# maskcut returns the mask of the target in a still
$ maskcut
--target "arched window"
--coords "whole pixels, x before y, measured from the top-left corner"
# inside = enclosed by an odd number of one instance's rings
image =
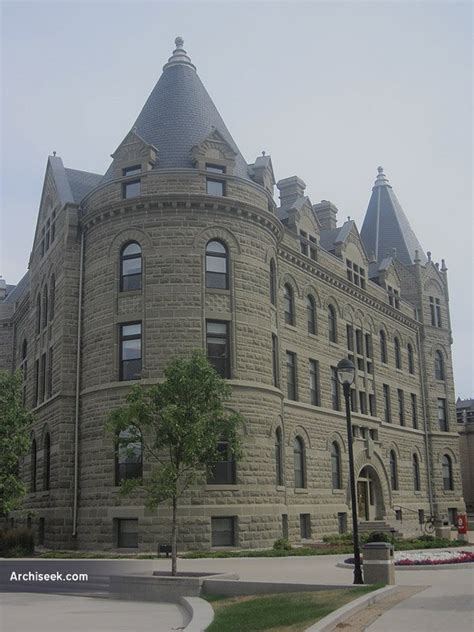
[[[387,343],[385,331],[384,330],[380,330],[380,348],[381,362],[383,363],[387,363],[388,361]]]
[[[414,491],[420,491],[421,487],[420,476],[420,471],[418,458],[417,454],[413,454],[412,461],[413,473],[413,477]]]
[[[46,284],[43,289],[42,308],[41,307],[42,319],[42,326],[44,329],[47,325],[48,321],[48,288]]]
[[[445,377],[444,364],[444,360],[442,354],[438,349],[435,353],[434,365],[435,369],[435,376],[436,380],[440,380],[444,381]]]
[[[341,462],[340,449],[337,443],[333,442],[331,445],[331,458],[332,480],[332,489],[342,489],[341,470]]]
[[[272,305],[276,305],[277,299],[277,285],[276,268],[275,264],[274,259],[270,259],[270,297]]]
[[[415,373],[415,369],[414,354],[412,345],[410,343],[407,345],[408,363],[408,367],[410,375]]]
[[[216,240],[210,240],[206,247],[206,288],[229,289],[229,269],[229,259],[227,247],[220,241]]]
[[[390,450],[390,476],[391,486],[392,490],[398,490],[398,471],[396,454],[394,450]]]
[[[285,284],[284,289],[284,319],[286,324],[294,325],[295,323],[294,297],[293,290],[289,284]]]
[[[115,484],[118,485],[123,481],[131,479],[141,479],[143,467],[143,448],[140,433],[134,428],[120,431],[116,438],[115,459]]]
[[[443,487],[444,490],[453,490],[453,484],[452,463],[451,458],[445,454],[442,459],[442,465]]]
[[[51,445],[50,436],[49,432],[44,436],[43,449],[43,490],[50,490],[50,480],[51,458]]]
[[[307,320],[307,325],[308,333],[316,335],[316,306],[314,297],[308,294],[306,298]]]
[[[217,443],[218,459],[214,464],[211,471],[207,479],[207,484],[218,485],[232,485],[236,484],[236,462],[232,451],[227,440],[224,438]]]
[[[49,309],[49,320],[53,320],[54,316],[55,306],[55,277],[53,274],[50,281],[50,288]]]
[[[401,347],[399,338],[395,337],[394,341],[395,355],[395,365],[397,369],[401,369],[402,367]]]
[[[34,438],[31,445],[31,460],[30,464],[31,470],[31,474],[30,478],[31,482],[31,486],[30,488],[32,493],[36,492],[36,488],[37,462],[37,448],[36,441]]]
[[[134,241],[124,245],[121,251],[120,258],[120,291],[139,290],[142,286],[142,251],[140,245]]]
[[[283,471],[283,442],[281,429],[277,427],[275,435],[275,455],[276,477],[276,484],[279,486],[283,486],[284,482]]]
[[[294,440],[294,466],[295,488],[305,488],[306,486],[305,459],[304,448],[304,443],[301,437],[297,436]]]
[[[40,292],[38,292],[36,300],[36,333],[39,334],[41,330],[41,296]]]
[[[333,305],[330,304],[328,307],[328,331],[329,341],[336,343],[337,341],[337,324],[336,311]]]

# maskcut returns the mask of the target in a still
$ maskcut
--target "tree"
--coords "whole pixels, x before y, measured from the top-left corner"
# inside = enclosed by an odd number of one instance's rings
[[[29,450],[29,427],[33,420],[32,414],[22,404],[22,377],[20,372],[13,374],[0,370],[0,516],[5,516],[19,505],[26,492],[26,488],[19,475],[19,461]]]
[[[152,464],[151,474],[143,480],[136,478],[123,481],[121,485],[121,493],[128,494],[140,487],[144,489],[146,507],[154,511],[159,503],[170,501],[172,508],[172,575],[176,575],[177,512],[179,500],[190,485],[210,475],[221,455],[218,449],[219,442],[226,441],[234,460],[240,458],[240,443],[237,432],[242,419],[239,413],[225,411],[224,404],[231,396],[230,386],[219,376],[201,351],[194,351],[189,359],[175,359],[165,370],[165,381],[150,387],[134,385],[127,394],[126,404],[111,413],[108,427],[117,436],[118,447],[135,451],[138,442],[142,442],[144,458]]]

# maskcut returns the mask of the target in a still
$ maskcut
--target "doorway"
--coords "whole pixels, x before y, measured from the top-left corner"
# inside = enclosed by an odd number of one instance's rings
[[[384,507],[382,490],[379,477],[375,470],[369,466],[365,466],[360,473],[357,482],[357,497],[358,511],[360,520],[371,521],[384,519]]]

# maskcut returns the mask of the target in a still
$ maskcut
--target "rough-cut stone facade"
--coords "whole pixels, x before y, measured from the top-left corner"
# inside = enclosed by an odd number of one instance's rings
[[[211,547],[211,518],[235,516],[235,544],[244,547],[267,547],[287,530],[291,541],[301,543],[300,515],[310,513],[311,541],[338,531],[344,518],[350,523],[346,422],[342,399],[338,411],[333,406],[330,369],[350,353],[358,366],[355,391],[366,393],[365,411],[360,413],[360,399],[353,414],[356,474],[370,479],[366,519],[384,521],[406,534],[419,530],[420,511],[445,515],[449,509],[463,510],[450,345],[451,337],[446,269],[420,259],[405,264],[394,256],[378,263],[366,251],[353,221],[336,228],[335,207],[326,202],[312,206],[298,178],[279,181],[281,207],[273,203],[273,172],[268,155],[248,167],[248,178],[233,174],[237,150],[222,130],[211,129],[199,146],[188,147],[196,166],[160,167],[160,150],[132,131],[115,153],[106,178],[65,169],[58,157],[49,157],[27,284],[14,300],[0,302],[0,368],[24,367],[23,349],[26,340],[26,402],[36,415],[31,437],[36,441],[36,492],[32,487],[33,457],[26,456],[22,470],[30,491],[24,505],[36,529],[43,531],[46,547],[116,548],[116,519],[138,518],[138,547],[149,551],[170,537],[170,512],[166,505],[151,513],[143,507],[143,496],[122,497],[115,483],[114,439],[104,427],[109,411],[122,403],[131,383],[119,380],[119,325],[138,321],[142,323],[142,384],[158,381],[171,358],[205,347],[206,319],[229,322],[232,399],[229,406],[244,415],[243,458],[238,464],[235,485],[195,485],[180,504],[179,548],[200,549]],[[205,245],[214,238],[225,244],[229,255],[229,290],[205,288]],[[128,241],[138,241],[143,252],[142,290],[120,291],[120,251]],[[225,196],[206,194],[206,162],[224,166]],[[140,164],[140,196],[123,199],[123,168]],[[298,436],[304,444],[305,486],[295,488],[294,443]],[[296,402],[287,397],[286,351],[296,354]],[[179,44],[164,72],[194,72]],[[319,362],[320,403],[313,405],[310,391],[309,360]],[[293,289],[294,324],[286,324],[283,311],[285,285]],[[283,481],[276,481],[276,429],[283,437]],[[347,259],[365,270],[365,288],[348,279]],[[347,325],[362,336],[361,354],[348,350]],[[331,451],[334,442],[340,449],[340,482],[334,486]],[[308,332],[307,295],[315,298],[316,333]],[[451,485],[442,480],[442,456],[449,455],[452,466]],[[442,326],[432,326],[430,299],[438,299]],[[446,399],[447,427],[440,431],[437,400]],[[444,379],[435,380],[435,352],[443,353]],[[270,289],[271,260],[276,268],[277,300],[272,303]],[[331,306],[336,316],[336,341],[330,341],[328,315]],[[414,489],[413,454],[419,462],[419,490]],[[48,490],[45,444],[47,434],[51,442]],[[384,384],[390,388],[390,416],[384,412]],[[272,333],[277,342],[277,376],[272,365]],[[387,362],[381,361],[381,330],[387,342]],[[398,305],[391,305],[389,286],[399,291]],[[403,391],[404,419],[400,420],[398,390]],[[400,346],[401,368],[395,368],[396,338]],[[390,472],[390,455],[396,458],[396,482]],[[44,293],[48,295],[48,318],[44,320]],[[74,182],[87,182],[79,194]],[[147,476],[151,465],[145,461],[143,475]],[[16,514],[18,521],[27,519],[24,511]],[[416,420],[410,407],[415,395]]]

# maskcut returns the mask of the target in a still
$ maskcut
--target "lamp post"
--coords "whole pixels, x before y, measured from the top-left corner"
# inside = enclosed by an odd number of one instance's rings
[[[354,584],[363,584],[360,554],[358,527],[357,504],[355,480],[354,468],[353,445],[351,418],[350,391],[350,387],[354,380],[355,372],[354,364],[348,359],[344,358],[337,364],[337,377],[339,382],[342,386],[345,401],[348,445],[349,459],[349,470],[352,511],[353,533],[354,559]]]

